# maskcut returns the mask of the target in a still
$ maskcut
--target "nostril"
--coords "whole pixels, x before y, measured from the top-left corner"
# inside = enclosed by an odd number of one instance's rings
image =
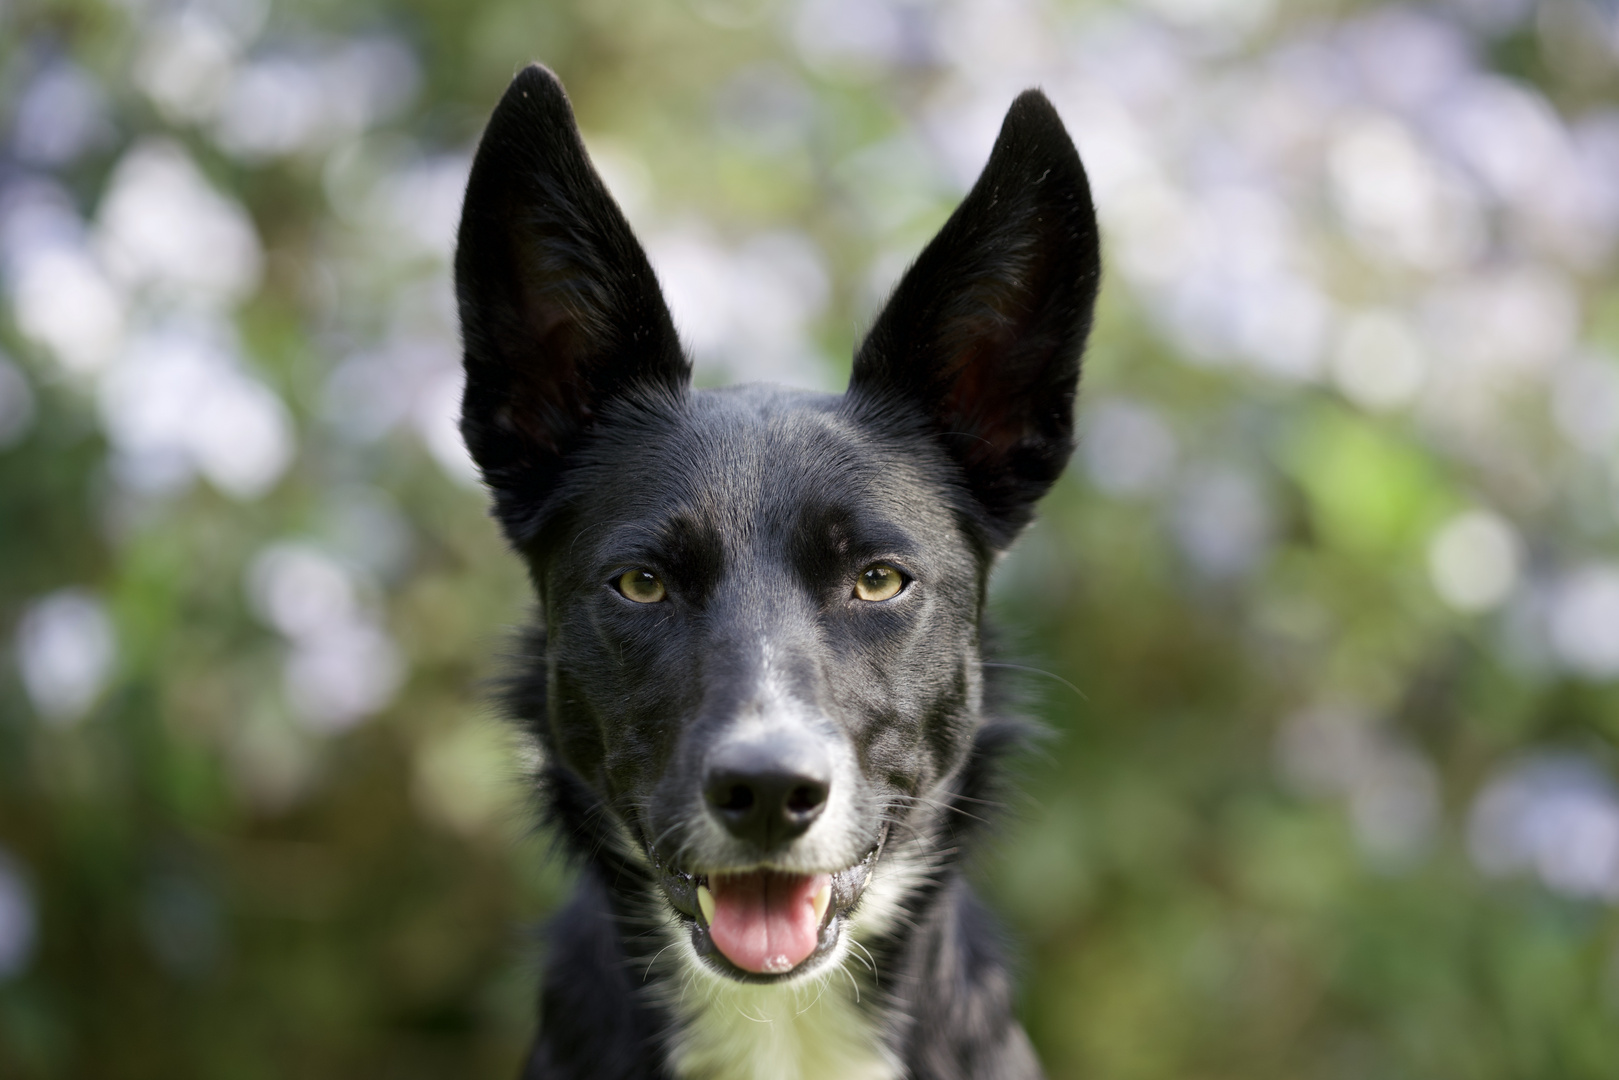
[[[826,800],[827,790],[823,784],[801,784],[792,788],[784,804],[786,810],[793,815],[807,815],[819,809]]]

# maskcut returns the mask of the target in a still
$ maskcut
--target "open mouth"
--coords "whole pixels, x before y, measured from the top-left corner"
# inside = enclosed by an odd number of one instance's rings
[[[763,866],[703,874],[690,874],[663,860],[654,849],[649,853],[659,872],[664,891],[690,931],[695,952],[720,972],[745,982],[774,982],[812,969],[834,951],[847,919],[865,889],[886,837],[886,830],[861,861],[836,872],[796,873]]]

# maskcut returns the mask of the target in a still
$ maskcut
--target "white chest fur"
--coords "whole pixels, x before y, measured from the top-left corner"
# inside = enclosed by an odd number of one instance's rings
[[[895,1080],[902,1074],[868,1018],[855,1003],[853,987],[840,973],[823,982],[818,980],[807,985],[758,986],[697,980],[689,987],[681,1009],[685,1022],[673,1048],[672,1061],[681,1080]]]

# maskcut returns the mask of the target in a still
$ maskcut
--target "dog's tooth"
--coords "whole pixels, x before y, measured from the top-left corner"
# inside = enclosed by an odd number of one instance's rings
[[[698,904],[706,924],[712,925],[715,912],[715,900],[709,888],[705,885],[698,885],[696,891]]]
[[[831,882],[829,880],[818,889],[812,900],[817,924],[823,920],[831,899]]]

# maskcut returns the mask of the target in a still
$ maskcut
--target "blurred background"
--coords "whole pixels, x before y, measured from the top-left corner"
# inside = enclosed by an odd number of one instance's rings
[[[1081,405],[1082,447],[1039,521],[1000,570],[994,606],[1051,731],[977,876],[1020,942],[1024,1018],[1054,1078],[1610,1078],[1619,1074],[1619,218],[1619,6],[1611,0],[1141,0],[590,0],[0,0],[0,1077],[512,1077],[531,1026],[537,926],[569,886],[530,827],[517,758],[485,691],[528,601],[453,428],[460,378],[449,260],[465,175],[479,129],[517,66],[543,59],[568,83],[593,157],[650,250],[703,383],[754,378],[836,389],[883,294],[972,181],[1015,92],[1039,84],[1055,99],[1091,171],[1109,267]]]

